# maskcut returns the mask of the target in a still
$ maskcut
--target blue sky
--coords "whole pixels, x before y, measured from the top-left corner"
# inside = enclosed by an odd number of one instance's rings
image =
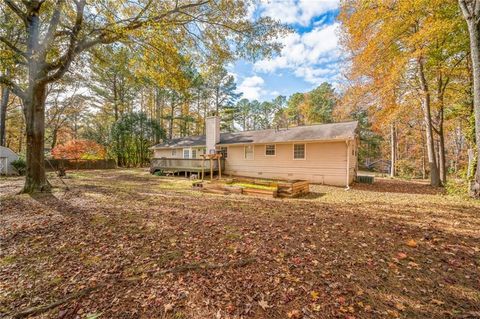
[[[288,96],[296,92],[305,92],[310,90],[325,81],[335,84],[339,76],[340,62],[340,52],[338,42],[338,24],[337,20],[339,0],[263,0],[258,3],[253,11],[255,15],[267,15],[279,20],[293,28],[294,32],[279,40],[285,46],[280,54],[270,59],[253,62],[245,61],[239,61],[230,67],[229,71],[234,74],[237,80],[238,91],[243,93],[243,97],[250,99],[257,99],[261,101],[270,100],[279,95]]]

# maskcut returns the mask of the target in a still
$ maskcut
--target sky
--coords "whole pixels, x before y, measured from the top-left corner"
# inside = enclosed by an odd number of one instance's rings
[[[288,96],[296,92],[306,92],[314,88],[323,82],[335,84],[339,76],[340,60],[340,51],[338,41],[338,29],[339,25],[336,19],[338,12],[339,0],[262,0],[253,11],[255,15],[266,15],[281,21],[293,29],[292,33],[279,40],[284,46],[280,53],[272,58],[253,62],[241,60],[230,66],[229,70],[235,77],[237,81],[237,90],[243,94],[242,98],[255,99],[260,101],[271,100],[279,95]]]

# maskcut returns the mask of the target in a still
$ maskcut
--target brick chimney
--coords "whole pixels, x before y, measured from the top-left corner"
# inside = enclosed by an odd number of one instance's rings
[[[218,116],[211,116],[206,118],[206,150],[207,154],[211,154],[215,153],[216,145],[216,144],[220,142],[220,117]]]

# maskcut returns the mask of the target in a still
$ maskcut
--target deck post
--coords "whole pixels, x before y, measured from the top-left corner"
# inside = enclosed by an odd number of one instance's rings
[[[213,162],[211,158],[210,159],[210,180],[214,179],[213,178]]]
[[[217,156],[218,162],[218,168],[219,174],[219,178],[220,180],[222,176],[221,167],[221,157],[222,157],[220,153],[218,157]]]
[[[349,184],[350,166],[350,141],[347,140],[346,143],[346,180],[346,188],[348,191],[350,182]]]

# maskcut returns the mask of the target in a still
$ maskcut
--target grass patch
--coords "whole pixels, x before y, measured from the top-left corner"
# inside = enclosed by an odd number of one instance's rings
[[[272,191],[277,190],[277,187],[273,186],[259,185],[258,184],[246,183],[235,182],[228,185],[233,186],[239,187],[263,190],[268,190]]]
[[[11,255],[0,258],[0,266],[6,266],[12,264],[16,261],[16,257],[12,255]]]

